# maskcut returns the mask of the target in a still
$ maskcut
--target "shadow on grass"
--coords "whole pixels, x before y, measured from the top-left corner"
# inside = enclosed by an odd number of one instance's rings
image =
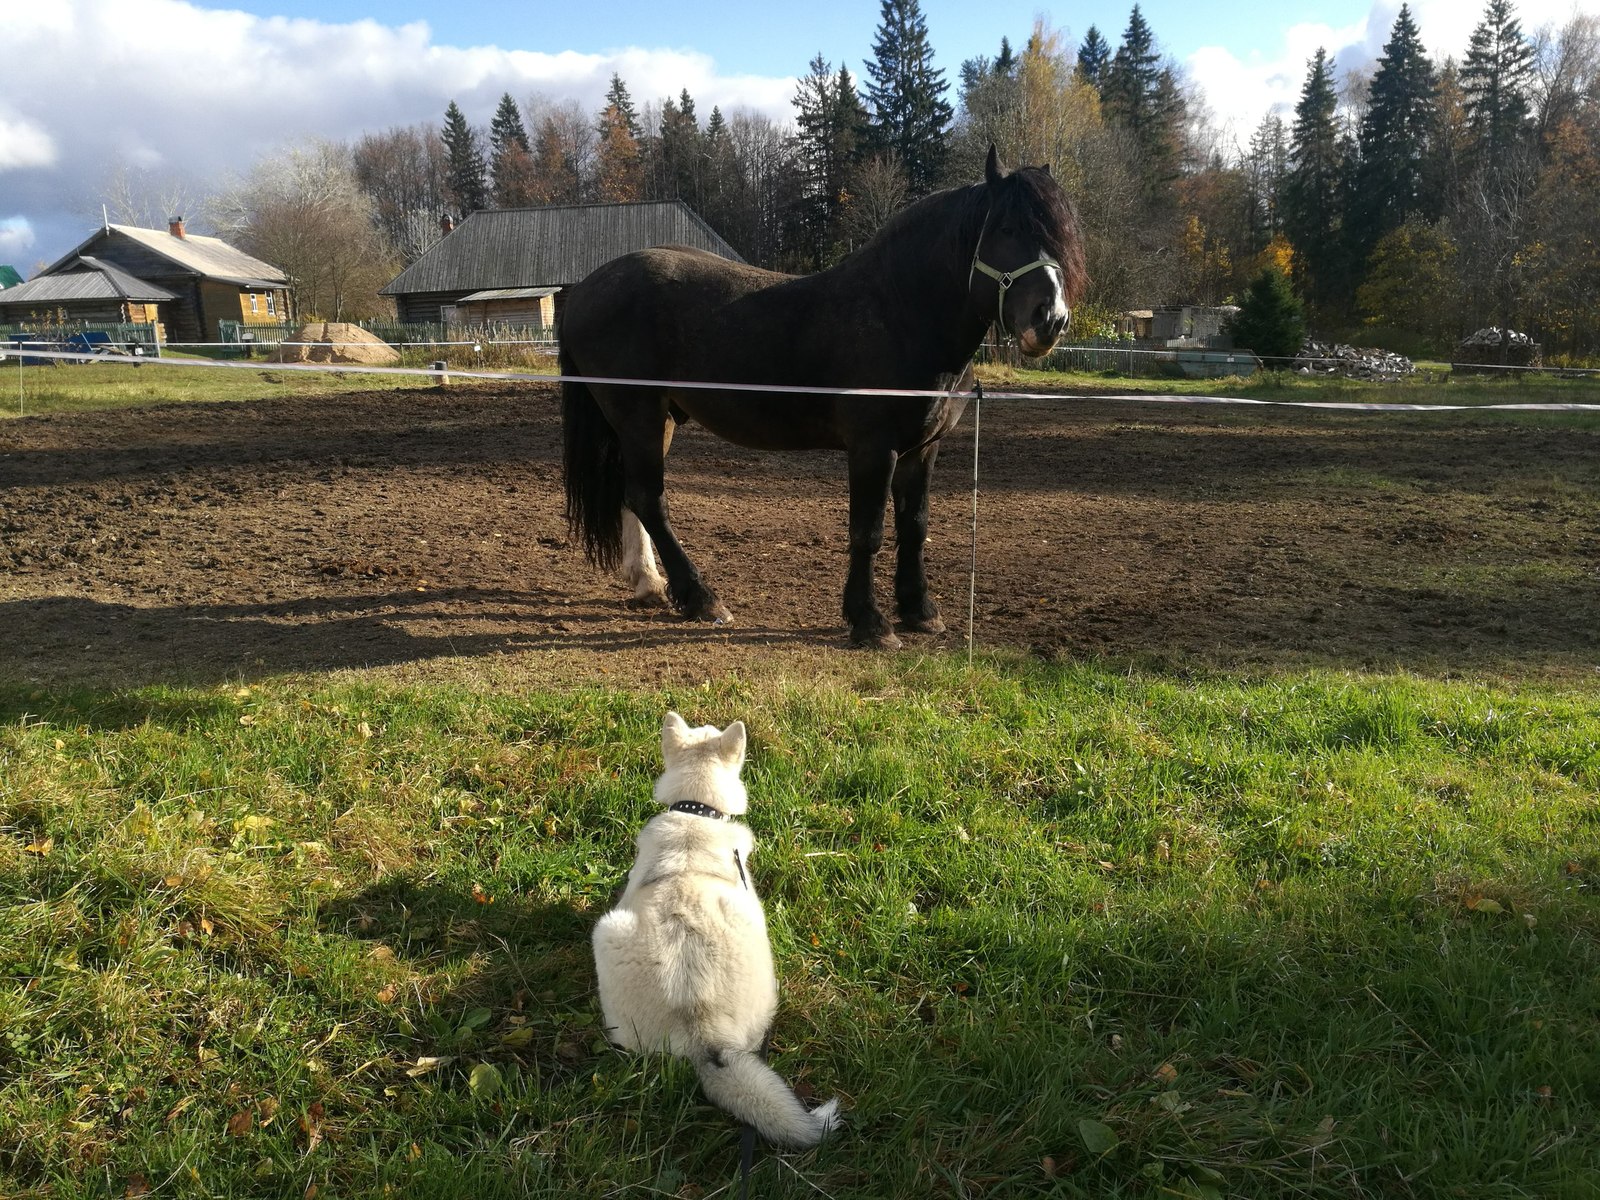
[[[396,875],[333,902],[319,913],[318,924],[324,934],[369,944],[369,957],[394,960],[415,978],[453,980],[441,990],[425,985],[418,995],[422,1002],[408,1018],[419,1057],[452,1058],[511,1065],[544,1081],[572,1072],[595,1056],[598,1029],[592,997],[594,986],[589,936],[593,917],[566,903],[530,903],[504,888],[491,895]]]

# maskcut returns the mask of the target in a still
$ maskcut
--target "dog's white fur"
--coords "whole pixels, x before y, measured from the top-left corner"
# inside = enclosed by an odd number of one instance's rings
[[[759,1053],[777,1008],[777,983],[761,904],[751,884],[749,866],[755,840],[745,824],[666,810],[649,821],[636,837],[637,855],[621,900],[596,925],[593,942],[605,1026],[612,1041],[635,1051],[665,1050],[693,1061],[707,1097],[774,1144],[792,1147],[812,1146],[839,1123],[837,1099],[809,1111]],[[664,806],[693,800],[735,817],[747,811],[747,793],[739,777],[746,750],[746,727],[737,720],[723,732],[710,725],[691,729],[677,713],[668,713],[661,732],[665,770],[655,784],[654,799]]]

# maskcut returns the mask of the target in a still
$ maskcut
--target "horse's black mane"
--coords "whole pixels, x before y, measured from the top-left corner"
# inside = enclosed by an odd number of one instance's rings
[[[1062,267],[1064,290],[1070,303],[1081,297],[1088,283],[1079,221],[1074,204],[1046,169],[1024,167],[1007,174],[995,188],[985,184],[949,189],[908,205],[892,216],[859,254],[890,254],[902,248],[916,254],[926,253],[926,245],[913,249],[905,234],[928,219],[938,219],[948,250],[963,272],[986,226],[1032,237]]]

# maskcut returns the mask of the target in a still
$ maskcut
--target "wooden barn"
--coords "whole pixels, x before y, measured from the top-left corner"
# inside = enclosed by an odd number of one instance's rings
[[[122,270],[91,257],[81,256],[54,265],[52,274],[41,274],[31,281],[0,291],[0,323],[47,322],[62,316],[68,320],[104,324],[160,322],[160,306],[177,300],[175,293],[132,276]]]
[[[597,267],[622,254],[666,244],[688,245],[742,262],[742,257],[681,200],[619,204],[601,204],[476,211],[379,292],[394,299],[399,320],[405,323],[494,324],[552,327],[563,289],[577,283]]]
[[[0,292],[0,322],[56,319],[96,323],[156,321],[163,341],[179,342],[219,341],[221,321],[271,325],[290,320],[287,276],[277,268],[252,257],[218,238],[188,234],[180,217],[172,221],[167,232],[110,223],[26,283]]]

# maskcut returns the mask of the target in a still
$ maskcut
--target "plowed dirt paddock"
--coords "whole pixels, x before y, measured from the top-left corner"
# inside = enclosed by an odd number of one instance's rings
[[[846,551],[844,470],[839,454],[773,455],[741,450],[686,426],[669,459],[669,496],[682,540],[736,615],[734,627],[720,631],[625,606],[626,592],[571,549],[560,511],[559,404],[553,389],[498,386],[147,408],[10,420],[0,426],[0,675],[43,682],[195,682],[344,667],[473,668],[537,681],[692,679],[732,669],[816,671],[863,657],[846,649],[839,605]],[[1225,409],[1069,400],[989,404],[983,414],[976,637],[979,646],[1065,656],[1453,671],[1591,673],[1600,663],[1600,423],[1487,413],[1412,416]],[[933,499],[930,575],[952,631],[907,641],[910,650],[965,644],[973,425],[969,416],[945,446]],[[880,560],[880,592],[887,599],[889,555]]]

